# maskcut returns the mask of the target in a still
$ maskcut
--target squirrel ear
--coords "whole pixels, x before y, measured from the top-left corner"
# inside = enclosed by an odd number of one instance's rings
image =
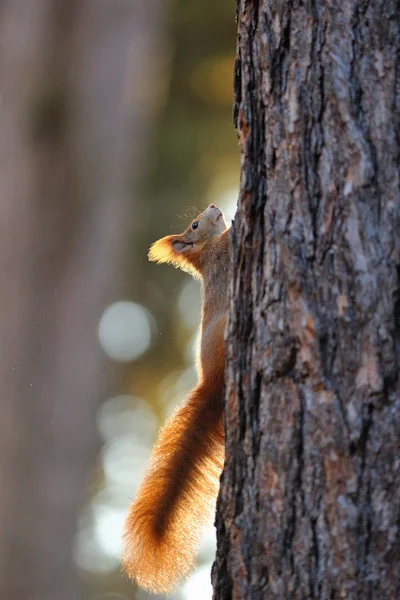
[[[193,245],[178,239],[176,239],[172,241],[172,245],[175,251],[179,253],[183,252],[184,250],[188,248],[188,246]]]
[[[178,259],[177,255],[183,252],[185,247],[189,246],[180,235],[169,235],[155,242],[150,248],[148,256],[150,261],[161,263],[173,263]]]
[[[169,235],[155,242],[150,248],[148,255],[149,260],[159,263],[168,263],[189,273],[195,277],[199,277],[199,273],[197,268],[194,263],[194,254],[188,250],[193,249],[193,243],[186,241],[184,235]]]

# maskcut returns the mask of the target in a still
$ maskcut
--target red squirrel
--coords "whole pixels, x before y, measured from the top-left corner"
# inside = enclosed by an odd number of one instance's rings
[[[200,333],[199,355],[197,360],[198,382],[183,405],[177,409],[161,430],[153,451],[145,478],[129,511],[125,526],[123,566],[128,576],[140,586],[154,593],[167,593],[173,590],[179,581],[186,576],[194,566],[196,553],[203,526],[207,523],[214,508],[224,456],[223,406],[224,369],[225,357],[224,334],[227,305],[227,289],[230,260],[230,237],[223,214],[216,206],[212,204],[191,223],[183,234],[166,236],[153,244],[149,252],[149,259],[158,263],[169,263],[191,274],[201,282],[203,300]]]

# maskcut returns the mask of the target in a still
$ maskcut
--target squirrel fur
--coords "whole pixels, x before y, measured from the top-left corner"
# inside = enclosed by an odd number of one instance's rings
[[[168,593],[194,568],[196,553],[203,526],[208,522],[215,505],[224,456],[223,408],[224,369],[225,359],[224,336],[228,278],[230,259],[230,238],[223,214],[216,206],[211,205],[197,217],[183,234],[164,237],[153,244],[149,252],[149,259],[161,263],[169,263],[188,272],[201,281],[203,297],[199,352],[197,363],[198,383],[182,406],[177,409],[161,430],[151,456],[147,473],[135,499],[130,507],[125,527],[123,564],[127,575],[140,586],[154,593]]]

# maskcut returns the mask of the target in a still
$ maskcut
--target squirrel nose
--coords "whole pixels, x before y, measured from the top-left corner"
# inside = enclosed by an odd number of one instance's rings
[[[209,207],[210,208],[216,208],[214,204],[210,204]]]

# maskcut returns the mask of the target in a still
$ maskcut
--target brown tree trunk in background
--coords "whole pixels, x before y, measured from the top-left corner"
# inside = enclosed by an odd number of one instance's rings
[[[400,598],[400,199],[399,190],[400,40],[398,3],[389,0],[368,2],[245,0],[239,2],[239,34],[236,91],[236,113],[242,153],[242,172],[239,208],[233,231],[233,273],[227,353],[227,455],[217,518],[218,548],[214,576],[215,599],[355,599],[394,600]]]
[[[132,200],[146,151],[145,141],[154,107],[150,85],[156,73],[147,69],[159,40],[163,9],[159,0],[136,1],[118,0],[54,1],[24,2],[11,0],[0,7],[0,206],[0,257],[1,368],[0,381],[0,597],[15,600],[78,600],[80,593],[72,554],[78,516],[87,491],[88,477],[96,452],[95,410],[108,382],[108,363],[97,342],[97,325],[103,309],[121,290],[128,235],[132,230],[133,207]]]

